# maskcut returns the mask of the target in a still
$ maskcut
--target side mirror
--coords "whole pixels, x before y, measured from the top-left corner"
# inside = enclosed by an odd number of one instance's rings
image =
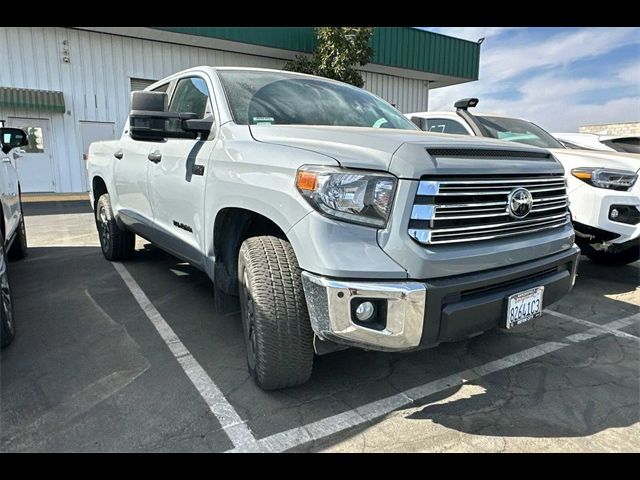
[[[213,126],[214,122],[214,117],[211,115],[202,119],[192,119],[182,120],[182,129],[187,132],[193,132],[200,133],[204,135],[208,134],[211,130]]]
[[[195,138],[196,133],[204,126],[200,123],[194,124],[192,128],[185,128],[190,121],[204,122],[208,119],[198,119],[196,113],[174,112],[168,112],[168,95],[164,92],[156,92],[137,91],[132,92],[129,131],[131,138],[135,140],[163,140],[167,138]],[[169,128],[168,120],[179,120],[180,129]]]
[[[425,131],[427,130],[427,122],[425,118],[413,116],[412,118],[411,116],[411,121],[422,130]]]
[[[0,129],[0,142],[3,153],[8,154],[10,150],[20,147],[28,145],[29,143],[28,137],[25,131],[17,128],[4,127]]]

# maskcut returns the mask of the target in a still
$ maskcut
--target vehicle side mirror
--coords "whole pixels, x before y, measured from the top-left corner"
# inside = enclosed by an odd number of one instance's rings
[[[192,119],[182,120],[182,129],[187,132],[193,132],[200,133],[204,135],[208,134],[211,130],[213,126],[214,122],[214,117],[210,115],[202,119]]]
[[[425,118],[413,116],[412,118],[411,116],[411,121],[423,131],[427,131],[427,122]]]
[[[2,127],[0,130],[0,142],[3,153],[8,154],[10,150],[20,147],[25,146],[29,144],[27,133],[22,129],[6,127]]]
[[[129,116],[129,133],[132,139],[137,140],[163,140],[167,138],[193,138],[194,134],[192,131],[185,132],[183,128],[177,131],[168,127],[168,120],[176,119],[182,121],[180,125],[189,120],[197,119],[196,113],[182,112],[168,112],[168,95],[164,92],[155,92],[137,91],[132,93],[131,98],[131,110]]]

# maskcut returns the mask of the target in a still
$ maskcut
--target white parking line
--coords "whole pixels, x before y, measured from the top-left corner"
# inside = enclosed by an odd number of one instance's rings
[[[604,333],[608,333],[619,337],[632,339],[636,340],[640,340],[640,337],[616,329],[625,327],[608,328],[602,325],[571,316],[560,312],[549,310],[544,310],[544,313],[561,318],[572,321],[579,324],[590,327],[594,329],[600,330]],[[637,321],[640,317],[639,313],[611,323],[624,322],[631,319]]]
[[[218,420],[235,447],[227,452],[253,452],[257,451],[282,452],[309,442],[320,440],[345,430],[359,426],[452,387],[459,386],[485,376],[535,359],[568,346],[608,334],[638,340],[638,337],[618,330],[640,321],[640,313],[602,325],[550,310],[546,313],[590,327],[587,331],[567,336],[563,342],[547,342],[473,368],[468,369],[428,383],[309,424],[287,430],[261,439],[257,439],[226,398],[160,314],[122,263],[113,262],[114,266],[138,303],[172,352],[187,375]]]
[[[223,429],[235,447],[244,451],[253,450],[256,445],[256,440],[251,431],[206,372],[180,340],[155,307],[122,263],[114,262],[113,266],[121,277],[133,296],[173,354],[184,371],[220,423]]]
[[[364,405],[354,409],[299,427],[294,428],[257,440],[257,445],[252,445],[250,449],[274,452],[282,452],[309,442],[322,439],[381,417],[401,408],[408,406],[417,401],[455,386],[459,386],[492,373],[530,361],[573,344],[591,339],[630,325],[640,320],[640,313],[602,325],[597,325],[586,332],[567,336],[564,342],[548,342],[482,365],[453,374],[449,376]],[[237,447],[228,452],[243,452],[249,449]]]

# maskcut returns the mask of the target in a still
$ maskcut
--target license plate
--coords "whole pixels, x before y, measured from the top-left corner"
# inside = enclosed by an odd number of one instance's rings
[[[541,286],[517,293],[508,297],[506,323],[506,329],[511,328],[530,320],[542,314],[543,297],[544,287]]]

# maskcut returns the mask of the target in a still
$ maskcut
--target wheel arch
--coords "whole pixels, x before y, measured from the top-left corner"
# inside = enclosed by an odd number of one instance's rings
[[[101,195],[106,194],[104,193],[109,193],[107,188],[106,183],[103,178],[99,175],[94,175],[92,179],[92,183],[93,201],[92,207],[95,212],[97,202]]]
[[[213,252],[215,260],[214,267],[214,284],[224,292],[230,295],[238,295],[237,276],[237,264],[238,254],[243,241],[252,237],[264,235],[269,235],[288,240],[283,228],[270,218],[253,210],[239,207],[225,207],[218,211],[215,218],[213,229]]]

